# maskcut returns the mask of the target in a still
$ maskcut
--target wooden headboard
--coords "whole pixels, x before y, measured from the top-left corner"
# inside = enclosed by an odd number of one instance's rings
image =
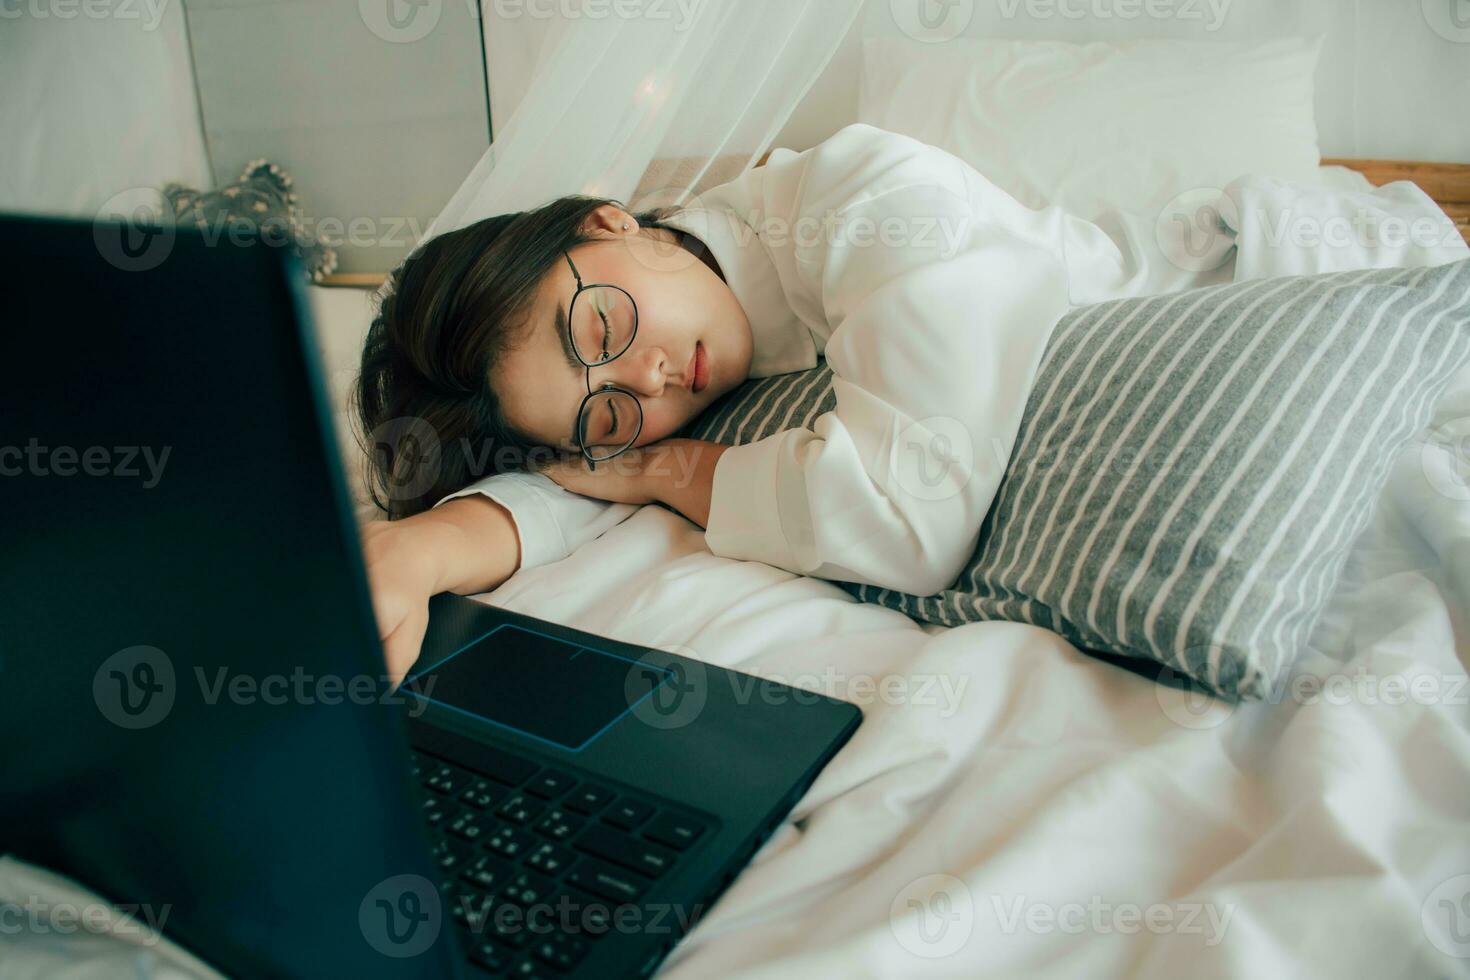
[[[1391,160],[1324,158],[1321,164],[1343,166],[1362,172],[1375,186],[1399,180],[1412,180],[1440,206],[1455,223],[1462,236],[1470,242],[1470,164],[1457,164]]]
[[[1455,223],[1462,237],[1470,243],[1470,164],[1462,164],[1391,160],[1336,158],[1323,158],[1321,164],[1342,166],[1361,172],[1376,186],[1399,180],[1411,180],[1427,193]],[[355,273],[328,276],[322,285],[377,289],[385,277],[384,273]],[[764,165],[771,155],[769,150],[759,158],[756,166]]]

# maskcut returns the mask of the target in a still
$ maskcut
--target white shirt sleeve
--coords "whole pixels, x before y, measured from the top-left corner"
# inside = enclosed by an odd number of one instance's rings
[[[561,560],[585,543],[596,538],[637,511],[638,505],[607,502],[571,492],[540,473],[513,472],[489,476],[441,499],[434,506],[471,494],[483,494],[504,506],[512,516],[520,545],[520,569],[531,568]]]
[[[726,450],[716,466],[706,540],[714,554],[765,562],[797,573],[927,595],[951,585],[974,551],[981,526],[1006,468],[1033,379],[1052,328],[1069,307],[1066,270],[1056,251],[993,220],[958,158],[916,141],[856,125],[766,175],[765,204],[794,228],[821,228],[823,233],[767,242],[794,309],[821,311],[802,315],[824,347],[837,405],[812,425]]]

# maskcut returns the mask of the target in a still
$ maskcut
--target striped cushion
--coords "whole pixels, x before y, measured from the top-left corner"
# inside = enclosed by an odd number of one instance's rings
[[[1470,357],[1470,260],[1432,268],[1372,270],[1248,282],[1074,309],[1057,325],[1043,358],[1010,463],[969,565],[949,588],[927,597],[843,582],[860,599],[895,607],[917,620],[946,625],[1001,618],[1054,629],[1082,649],[1164,664],[1223,694],[1258,699],[1284,680],[1329,598],[1352,543],[1366,525],[1396,453],[1429,419],[1434,399]],[[810,371],[748,381],[695,420],[682,435],[729,444],[747,443],[792,427],[808,427],[835,406],[830,371],[823,362]]]

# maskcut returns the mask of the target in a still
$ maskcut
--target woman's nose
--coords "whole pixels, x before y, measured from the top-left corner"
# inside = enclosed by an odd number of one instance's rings
[[[668,354],[661,346],[649,345],[630,350],[607,367],[614,370],[617,382],[641,396],[653,398],[662,394],[667,382]]]

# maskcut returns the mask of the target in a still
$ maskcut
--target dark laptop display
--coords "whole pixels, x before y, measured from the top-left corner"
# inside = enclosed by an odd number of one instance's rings
[[[0,849],[64,872],[113,901],[169,908],[165,934],[232,977],[636,976],[651,971],[736,874],[861,720],[854,706],[452,596],[436,596],[418,672],[399,692],[388,687],[297,263],[280,249],[207,240],[197,232],[4,217],[0,413],[0,608],[5,626],[0,646]]]

